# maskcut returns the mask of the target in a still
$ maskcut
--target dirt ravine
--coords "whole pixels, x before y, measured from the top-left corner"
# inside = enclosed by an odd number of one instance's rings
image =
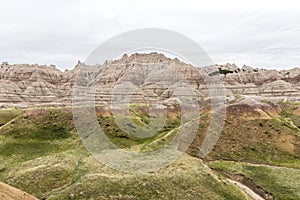
[[[274,198],[272,194],[260,186],[255,183],[255,182],[244,175],[242,174],[232,174],[226,173],[229,180],[234,183],[240,188],[253,198],[258,200],[262,199],[267,200],[274,200]],[[262,198],[259,198],[260,197]]]
[[[253,199],[256,200],[273,200],[274,198],[272,194],[265,190],[261,187],[254,183],[253,181],[242,174],[232,174],[226,173],[227,181],[234,184],[235,185],[247,195]],[[216,180],[219,180],[218,176],[208,165],[203,162],[203,164],[206,170],[208,170],[213,176]]]
[[[230,182],[234,184],[240,188],[242,190],[248,195],[255,200],[264,200],[266,199],[262,197],[256,193],[248,187],[239,182],[229,179],[226,179]]]

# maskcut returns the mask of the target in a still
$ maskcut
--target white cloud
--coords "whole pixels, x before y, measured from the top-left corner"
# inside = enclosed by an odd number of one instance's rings
[[[92,50],[104,41],[119,33],[135,29],[148,27],[169,29],[180,32],[194,40],[208,52],[214,62],[219,63],[235,62],[239,65],[245,64],[259,67],[284,68],[299,66],[300,44],[300,16],[297,1],[284,1],[284,3],[277,3],[280,1],[250,1],[246,2],[233,0],[225,1],[194,1],[190,0],[180,1],[172,0],[164,1],[158,0],[114,1],[110,0],[104,1],[96,1],[90,0],[84,1],[74,0],[60,1],[56,0],[48,1],[27,0],[23,1],[12,0],[1,2],[0,23],[0,61],[8,61],[12,63],[26,63],[55,64],[62,68],[72,68],[78,59],[84,60]]]

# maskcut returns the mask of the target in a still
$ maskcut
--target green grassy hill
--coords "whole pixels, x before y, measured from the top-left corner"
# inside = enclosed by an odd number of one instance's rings
[[[277,105],[272,105],[272,108],[267,109],[255,107],[250,107],[246,105],[232,105],[227,108],[227,115],[224,128],[218,142],[210,153],[205,159],[209,166],[217,172],[225,177],[235,180],[236,178],[240,182],[261,194],[261,196],[270,195],[269,199],[300,199],[300,136],[299,114],[297,111],[299,108],[299,103],[280,103]],[[189,151],[190,155],[197,156],[198,151],[197,148],[202,142],[209,119],[208,117],[201,122],[202,126]],[[255,189],[260,188],[260,190]]]
[[[299,199],[300,181],[299,182],[300,159],[299,104],[293,103],[281,103],[267,108],[235,104],[228,107],[223,131],[217,144],[207,157],[203,161],[197,158],[202,141],[209,124],[210,116],[208,112],[202,112],[199,116],[200,123],[197,136],[185,155],[177,161],[158,171],[146,173],[133,173],[118,171],[98,162],[85,149],[76,131],[71,108],[41,108],[24,110],[14,109],[0,109],[0,181],[6,183],[29,193],[39,198],[54,199],[195,199],[251,199],[235,185],[229,182],[227,178],[241,182],[262,196],[269,195],[269,199]],[[178,109],[170,112],[163,128],[155,135],[149,138],[137,138],[122,131],[115,122],[113,116],[100,106],[96,110],[98,121],[108,138],[121,148],[131,151],[145,152],[156,150],[167,144],[177,133],[180,122]],[[144,131],[151,118],[147,113],[147,105],[132,105],[130,111],[132,120],[142,127],[131,127],[137,132]],[[210,170],[207,165],[214,170]]]
[[[21,110],[1,110],[1,115],[5,112],[5,122],[15,120],[1,128],[0,133],[0,181],[4,182],[29,193],[39,198],[56,199],[97,199],[247,199],[246,195],[241,192],[238,188],[221,177],[217,178],[208,170],[204,166],[201,160],[185,155],[178,161],[159,171],[141,174],[116,171],[96,161],[84,148],[75,129],[71,109],[67,108],[60,109],[48,108],[19,111]],[[103,117],[103,113],[99,112],[99,119],[101,123],[107,124],[107,135],[119,145],[128,148],[137,145],[145,147],[163,135],[177,125],[176,118],[170,119],[159,135],[151,139],[139,140],[128,137],[123,137],[121,133],[115,135],[115,129],[113,121],[109,116]]]

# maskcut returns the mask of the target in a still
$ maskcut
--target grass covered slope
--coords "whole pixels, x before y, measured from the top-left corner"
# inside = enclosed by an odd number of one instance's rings
[[[207,161],[222,160],[240,161],[244,162],[268,164],[273,165],[287,166],[296,168],[300,168],[300,131],[299,116],[294,113],[294,110],[300,105],[297,103],[283,103],[278,105],[270,104],[257,105],[239,104],[233,104],[227,107],[227,114],[223,130],[217,143],[206,159]],[[200,123],[200,127],[197,135],[188,152],[189,154],[198,157],[199,147],[202,143],[207,128],[209,124],[209,116],[201,118]]]
[[[112,169],[96,161],[83,147],[75,129],[71,109],[67,108],[57,109],[46,108],[42,109],[34,109],[23,111],[9,111],[3,120],[8,122],[12,119],[17,118],[0,129],[0,181],[4,182],[29,193],[39,198],[56,199],[67,199],[71,197],[75,199],[248,199],[245,195],[236,187],[225,180],[216,178],[204,166],[201,160],[186,155],[176,162],[171,164],[166,168],[156,172],[140,174],[120,172]],[[170,118],[160,133],[152,138],[140,140],[126,135],[117,130],[111,117],[102,112],[98,112],[98,119],[105,128],[109,138],[118,145],[125,148],[132,148],[140,151],[156,149],[158,147],[152,144],[179,125],[176,118]],[[137,119],[142,123],[147,123],[147,116],[140,116],[136,114]],[[164,141],[158,145],[164,145]]]
[[[300,134],[299,113],[300,103],[281,102],[276,105],[269,102],[255,105],[244,103],[235,103],[227,107],[227,114],[223,130],[217,143],[205,160],[215,171],[221,172],[223,176],[242,183],[247,186],[260,195],[267,199],[300,199],[300,176]],[[198,134],[190,148],[188,153],[194,156],[198,156],[199,146],[202,142],[209,122],[209,115],[200,122],[200,127]]]
[[[176,162],[171,164],[166,168],[156,172],[140,174],[120,172],[112,169],[96,161],[84,148],[75,129],[71,108],[55,108],[32,109],[22,111],[13,109],[0,111],[4,115],[0,129],[0,180],[40,198],[45,197],[49,199],[70,199],[70,195],[76,199],[247,199],[248,197],[235,186],[227,181],[226,177],[243,182],[255,190],[276,199],[298,199],[300,159],[299,104],[291,103],[249,105],[240,103],[234,103],[227,108],[227,115],[224,128],[217,144],[205,160],[211,168],[218,172],[217,176],[206,168],[200,159],[185,155]],[[180,119],[178,110],[170,111],[164,127],[154,136],[147,138],[137,138],[132,135],[128,134],[118,127],[113,116],[105,109],[99,106],[96,110],[99,123],[110,140],[120,147],[130,151],[146,152],[158,149],[165,145],[177,134],[177,130],[180,126]],[[131,105],[130,110],[131,118],[140,128],[127,123],[128,116],[124,116],[121,121],[126,129],[136,132],[147,131],[147,125],[154,117],[147,114],[148,105]],[[209,123],[209,112],[202,112],[200,116],[198,134],[188,151],[189,155],[198,156],[200,146]],[[285,167],[276,167],[272,165],[283,166]]]

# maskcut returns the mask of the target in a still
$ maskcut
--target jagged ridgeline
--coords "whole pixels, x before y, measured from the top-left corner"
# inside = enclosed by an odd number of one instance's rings
[[[125,55],[120,60],[108,61],[95,67],[96,71],[90,72],[88,70],[83,74],[81,82],[76,84],[86,84],[91,78],[98,81],[96,95],[96,102],[100,104],[110,103],[112,90],[118,81],[126,75],[130,74],[128,78],[131,83],[140,89],[133,94],[132,101],[134,102],[145,103],[145,101],[160,101],[170,98],[170,88],[161,86],[158,82],[168,81],[170,87],[172,81],[177,82],[169,77],[171,75],[165,72],[154,78],[154,74],[169,68],[175,69],[175,71],[184,77],[195,91],[199,98],[207,96],[207,88],[203,79],[204,76],[212,77],[217,75],[224,81],[228,98],[233,98],[238,95],[249,95],[278,101],[286,98],[292,101],[296,101],[300,99],[300,69],[296,68],[288,70],[269,70],[253,68],[246,66],[239,68],[233,64],[206,66],[197,66],[198,68],[193,68],[188,64],[182,62],[177,59],[170,59],[159,53],[139,54],[136,53],[129,56]],[[79,70],[79,66],[84,66],[88,69],[84,63],[78,62],[74,69],[70,70],[61,71],[54,66],[46,66],[22,64],[17,64],[11,65],[5,62],[0,66],[0,82],[1,86],[0,101],[2,106],[10,106],[14,104],[21,106],[36,105],[40,104],[47,105],[59,105],[70,104],[72,99],[72,91]],[[196,70],[200,71],[200,77],[198,72]]]

